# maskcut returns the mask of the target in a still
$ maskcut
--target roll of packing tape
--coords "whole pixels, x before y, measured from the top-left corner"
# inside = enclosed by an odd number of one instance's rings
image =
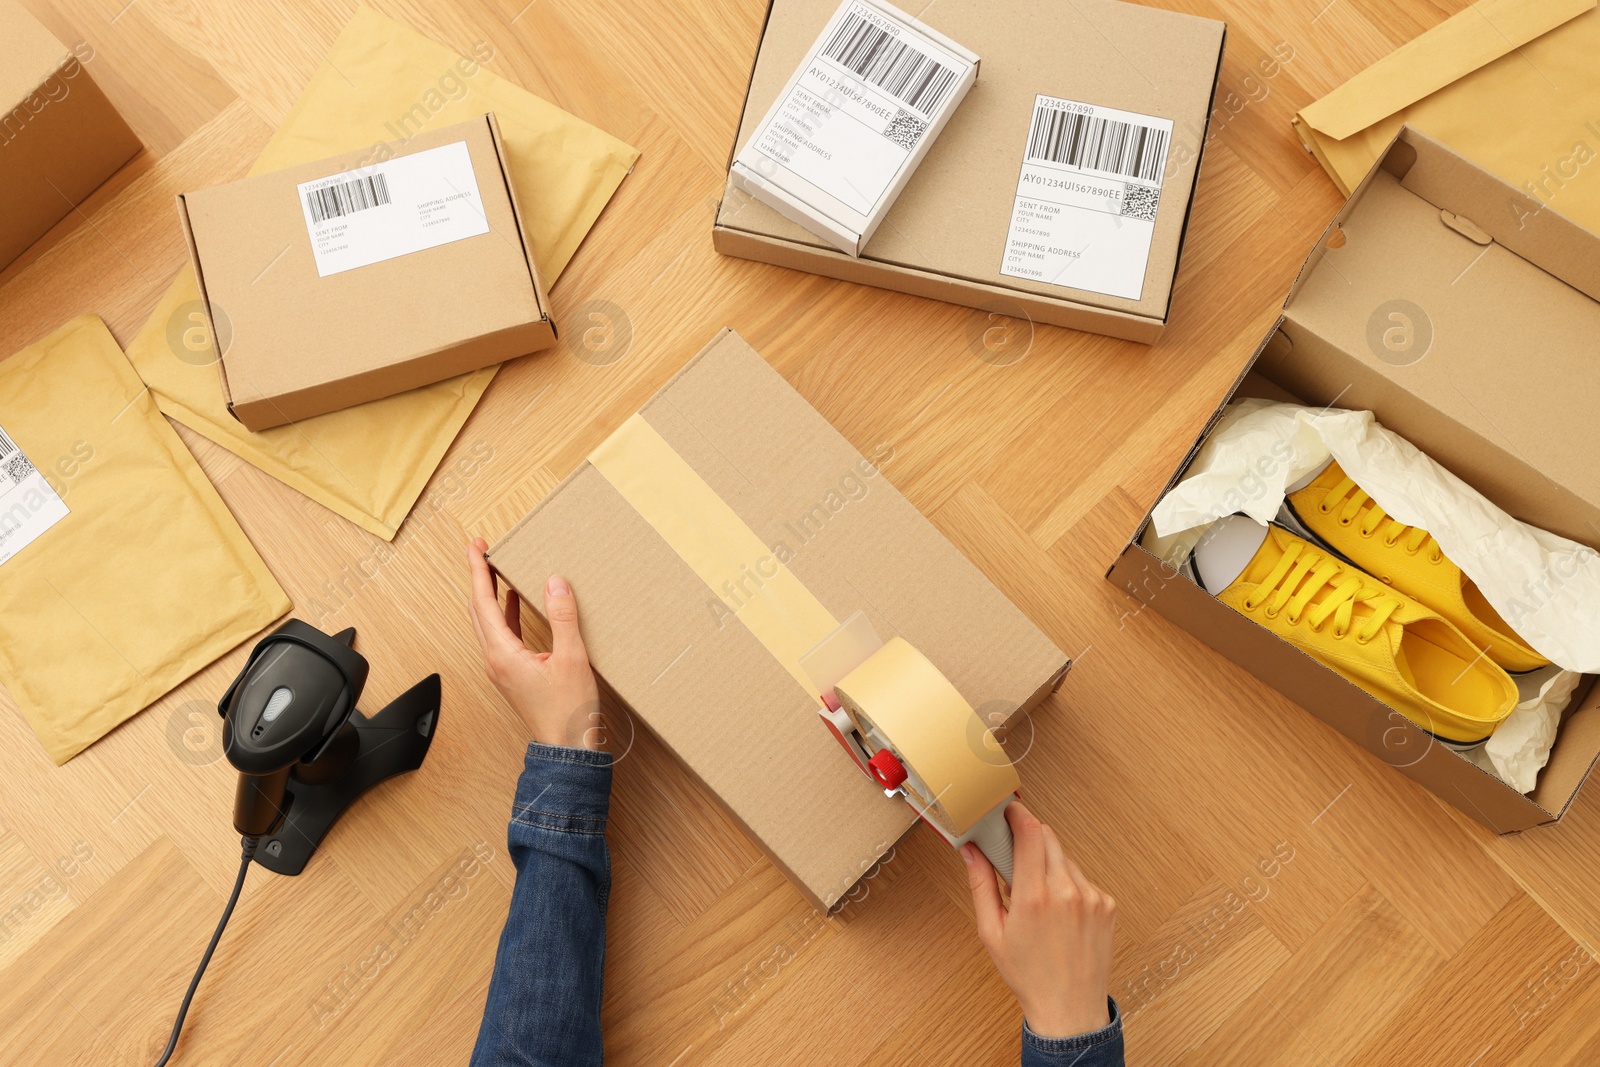
[[[960,838],[1021,787],[1017,772],[986,725],[946,677],[929,660],[903,639],[895,636],[844,677],[834,688],[841,705],[864,737],[889,749],[910,774],[903,786],[926,817],[952,838]]]

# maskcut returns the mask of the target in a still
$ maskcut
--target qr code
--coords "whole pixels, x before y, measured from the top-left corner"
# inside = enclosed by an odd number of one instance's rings
[[[883,132],[886,137],[907,151],[912,151],[928,126],[927,122],[904,109],[897,109],[897,113]]]
[[[13,484],[19,484],[34,472],[35,468],[27,457],[19,452],[4,461],[4,471]]]
[[[1156,215],[1160,197],[1160,188],[1131,182],[1125,183],[1125,189],[1120,216],[1149,221],[1153,221]]]

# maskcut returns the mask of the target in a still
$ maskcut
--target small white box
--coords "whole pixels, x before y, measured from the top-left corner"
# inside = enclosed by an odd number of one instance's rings
[[[830,19],[783,91],[731,165],[731,183],[851,256],[859,254],[977,77],[979,56],[882,0],[846,0]]]

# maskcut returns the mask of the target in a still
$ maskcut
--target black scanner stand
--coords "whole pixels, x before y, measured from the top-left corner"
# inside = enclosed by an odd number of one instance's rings
[[[441,700],[440,676],[436,673],[426,677],[371,717],[356,711],[348,724],[355,732],[357,749],[345,775],[325,784],[299,780],[296,775],[314,764],[308,764],[291,774],[286,793],[284,822],[275,834],[261,839],[254,862],[278,874],[299,875],[334,823],[363,793],[387,778],[419,768],[428,752]]]

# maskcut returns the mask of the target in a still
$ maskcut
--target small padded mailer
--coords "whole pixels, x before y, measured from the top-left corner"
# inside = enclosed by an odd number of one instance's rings
[[[75,318],[44,339],[0,362],[0,426],[65,507],[66,513],[0,564],[0,680],[54,762],[60,765],[289,610],[289,600],[134,371],[101,319],[88,315]]]

